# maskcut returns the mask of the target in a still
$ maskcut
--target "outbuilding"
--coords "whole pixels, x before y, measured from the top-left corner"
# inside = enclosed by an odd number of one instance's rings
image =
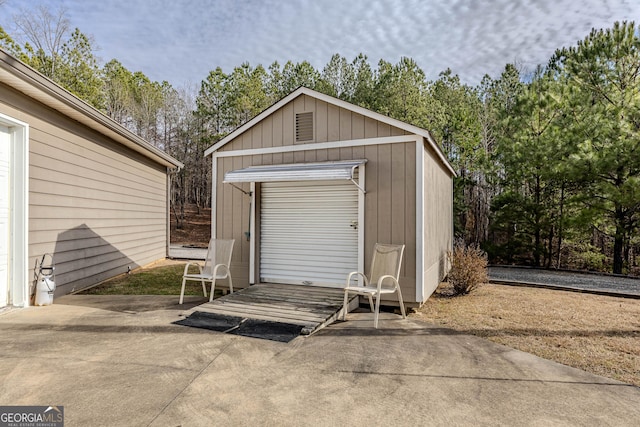
[[[0,49],[0,307],[29,305],[34,282],[34,264],[45,254],[52,254],[55,268],[56,296],[67,294],[139,266],[164,258],[167,254],[169,238],[168,204],[169,174],[183,167],[181,163],[134,134],[47,78]],[[47,256],[46,265],[52,264]]]
[[[428,131],[307,88],[301,87],[240,127],[205,151],[212,159],[212,237],[237,239],[231,267],[235,287],[263,283],[277,283],[310,286],[343,287],[348,273],[355,270],[367,272],[375,242],[407,245],[400,280],[404,301],[409,305],[420,305],[431,295],[448,271],[447,253],[453,246],[453,178],[456,174]]]

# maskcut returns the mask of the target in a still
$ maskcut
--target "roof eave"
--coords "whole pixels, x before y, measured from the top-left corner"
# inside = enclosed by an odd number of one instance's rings
[[[299,96],[304,94],[351,111],[356,113],[390,125],[425,138],[447,170],[454,176],[458,176],[453,168],[438,145],[435,142],[429,131],[356,105],[305,87],[300,87],[256,116],[239,127],[205,151],[205,156],[209,156],[232,140]]]
[[[76,121],[110,138],[156,162],[172,169],[176,168],[180,169],[185,166],[176,159],[158,149],[142,138],[136,135],[92,106],[63,88],[45,76],[0,49],[0,81],[12,87],[30,97]]]

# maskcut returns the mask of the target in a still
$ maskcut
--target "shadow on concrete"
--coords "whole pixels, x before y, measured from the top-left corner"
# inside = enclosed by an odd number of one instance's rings
[[[401,327],[395,328],[386,326],[375,329],[372,320],[365,322],[367,326],[361,325],[351,327],[346,326],[335,327],[341,324],[354,321],[342,321],[339,320],[313,334],[319,336],[344,337],[352,337],[395,336],[433,336],[470,335],[466,333],[444,328],[437,327],[411,328],[405,328]]]
[[[179,304],[179,295],[160,295],[67,295],[55,300],[55,304],[89,307],[103,310],[133,314],[161,310],[187,311],[209,300],[202,296],[185,296],[184,304]]]
[[[3,331],[10,331],[16,333],[30,331],[44,331],[69,332],[99,334],[104,333],[145,333],[198,334],[196,333],[206,334],[211,332],[203,329],[193,328],[185,328],[178,325],[169,324],[165,325],[124,325],[82,324],[78,323],[74,324],[27,323],[13,323],[3,322]]]
[[[320,335],[337,336],[418,336],[423,335],[427,336],[442,335],[471,335],[481,338],[486,338],[498,336],[538,336],[542,337],[555,336],[586,337],[622,337],[640,338],[640,331],[634,330],[605,330],[586,331],[571,329],[573,330],[548,330],[529,328],[478,329],[474,329],[456,330],[438,327],[430,327],[426,326],[419,329],[398,327],[400,328],[387,327],[376,329],[371,325],[372,321],[368,321],[363,325],[355,325],[349,328],[348,323],[364,323],[360,321],[343,321],[339,320],[333,323],[337,326],[340,324],[347,324],[339,328],[335,328],[328,327],[316,333]],[[398,318],[398,322],[403,321]]]
[[[400,373],[396,372],[355,371],[348,370],[331,371],[350,374],[397,377],[402,376],[423,378],[461,380],[496,382],[521,382],[544,383],[573,384],[571,385],[590,385],[605,386],[624,387],[637,388],[633,385],[620,382],[606,381],[601,382],[585,381],[560,380],[538,379],[490,377],[472,376],[443,375],[429,374]]]

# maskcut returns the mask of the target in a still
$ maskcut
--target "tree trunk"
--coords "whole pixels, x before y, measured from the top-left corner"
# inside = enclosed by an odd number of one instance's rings
[[[548,246],[547,251],[545,255],[545,268],[550,268],[553,256],[553,247],[554,227],[550,226],[548,238]]]
[[[623,211],[621,207],[616,207],[615,214],[616,224],[616,228],[614,240],[614,245],[613,274],[622,274],[623,264],[623,253],[625,232],[624,225],[624,215]]]
[[[556,267],[557,269],[561,268],[561,256],[563,232],[563,213],[564,207],[565,187],[565,183],[563,180],[561,188],[560,205],[559,209],[558,232],[557,259],[557,263]]]
[[[183,227],[183,217],[180,216],[176,210],[175,205],[174,203],[172,206],[172,208],[173,212],[176,219],[176,228],[178,229],[182,229]]]
[[[490,203],[490,195],[487,186],[485,174],[481,171],[475,172],[471,191],[471,198],[468,205],[473,207],[473,214],[475,227],[473,229],[472,244],[480,245],[488,240],[489,230]]]
[[[538,268],[540,265],[541,239],[541,209],[540,205],[541,195],[540,196],[541,191],[540,176],[536,176],[535,197],[534,232],[535,241],[534,246],[534,265]]]
[[[623,243],[624,239],[618,235],[618,231],[616,231],[616,235],[614,241],[614,249],[613,272],[615,274],[622,274],[623,262]]]

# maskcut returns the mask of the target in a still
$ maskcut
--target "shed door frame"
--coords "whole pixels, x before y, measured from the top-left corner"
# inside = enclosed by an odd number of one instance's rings
[[[258,252],[259,279],[261,283],[276,283],[328,287],[343,287],[348,273],[358,269],[358,190],[351,182],[340,180],[298,181],[266,182],[261,183],[261,196],[259,212],[260,230]]]
[[[251,220],[250,233],[249,280],[250,286],[260,282],[260,269],[258,264],[259,254],[259,239],[257,239],[256,221],[259,216],[259,191],[256,191],[256,183],[251,182]],[[364,248],[365,236],[364,232],[365,228],[365,192],[358,190],[358,234],[357,238],[358,252],[358,271],[364,272]],[[357,184],[362,189],[366,189],[365,172],[366,168],[364,163],[358,166]]]
[[[8,306],[29,306],[28,255],[28,211],[29,190],[28,186],[29,172],[29,128],[28,124],[0,113],[0,125],[8,129],[10,146],[9,195],[9,214],[10,218],[9,229],[8,287]]]

